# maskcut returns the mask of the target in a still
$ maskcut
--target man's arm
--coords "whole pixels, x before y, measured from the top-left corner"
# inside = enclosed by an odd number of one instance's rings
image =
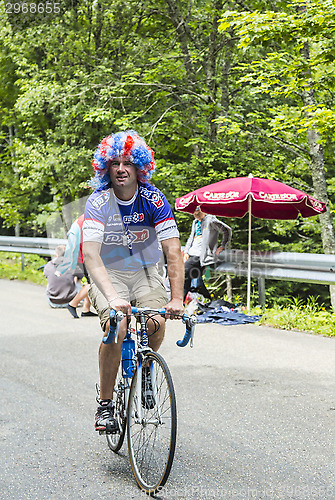
[[[229,247],[231,240],[232,236],[232,232],[231,227],[219,220],[215,217],[211,224],[218,232],[223,233],[223,236],[221,244],[217,247],[216,254],[217,254],[224,250],[228,245]]]
[[[167,316],[173,319],[173,314],[180,315],[184,313],[183,301],[184,279],[184,264],[180,246],[180,242],[178,238],[171,238],[160,241],[167,261],[167,269],[171,292],[171,300],[166,306],[167,312],[171,314]]]
[[[121,310],[127,314],[131,314],[131,307],[129,303],[119,297],[109,278],[106,268],[102,260],[100,255],[101,243],[90,241],[83,242],[83,253],[85,265],[87,268],[94,283],[98,287],[105,297],[110,307],[117,310]]]

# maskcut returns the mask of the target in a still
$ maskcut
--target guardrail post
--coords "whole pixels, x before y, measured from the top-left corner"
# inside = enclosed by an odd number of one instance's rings
[[[24,253],[21,253],[21,270],[24,271],[25,267],[25,262]]]
[[[258,280],[258,287],[259,303],[262,307],[263,309],[265,306],[265,278],[263,277],[259,277]]]

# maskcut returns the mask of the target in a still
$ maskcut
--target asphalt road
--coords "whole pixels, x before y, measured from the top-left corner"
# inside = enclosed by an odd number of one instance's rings
[[[197,326],[194,348],[178,348],[175,343],[184,333],[181,322],[169,321],[165,341],[160,351],[170,366],[176,390],[178,414],[178,434],[175,460],[169,480],[159,498],[198,499],[315,499],[322,500],[335,498],[334,422],[335,414],[335,339],[294,332],[286,332],[254,325],[224,326],[210,324]],[[95,407],[95,383],[98,379],[97,353],[100,335],[97,318],[72,319],[67,309],[52,310],[47,304],[42,287],[20,282],[0,280],[0,499],[61,499],[131,499],[146,498],[136,486],[131,472],[125,444],[118,456],[109,451],[104,437],[96,434],[93,425]]]

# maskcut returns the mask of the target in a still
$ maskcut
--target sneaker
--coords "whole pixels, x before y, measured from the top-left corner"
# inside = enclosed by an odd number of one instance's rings
[[[114,417],[114,404],[112,400],[100,400],[95,416],[95,430],[102,432],[110,433],[114,433],[118,431],[118,425],[116,420]]]
[[[143,408],[149,409],[153,409],[155,405],[155,400],[154,398],[152,385],[150,368],[148,367],[143,367],[142,370],[142,404]]]

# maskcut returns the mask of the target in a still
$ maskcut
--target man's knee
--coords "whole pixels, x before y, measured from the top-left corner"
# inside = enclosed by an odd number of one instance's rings
[[[127,320],[125,317],[121,322],[118,333],[118,342],[116,343],[120,344],[123,341],[126,336],[127,330]],[[108,319],[103,330],[103,336],[108,336],[110,327],[110,320]],[[109,344],[104,344],[112,346],[116,344],[114,340]]]
[[[165,332],[165,319],[161,317],[157,321],[160,323],[158,324],[154,322],[153,321],[151,325],[148,325],[149,339],[149,345],[154,344],[158,344],[160,345],[164,338]]]

